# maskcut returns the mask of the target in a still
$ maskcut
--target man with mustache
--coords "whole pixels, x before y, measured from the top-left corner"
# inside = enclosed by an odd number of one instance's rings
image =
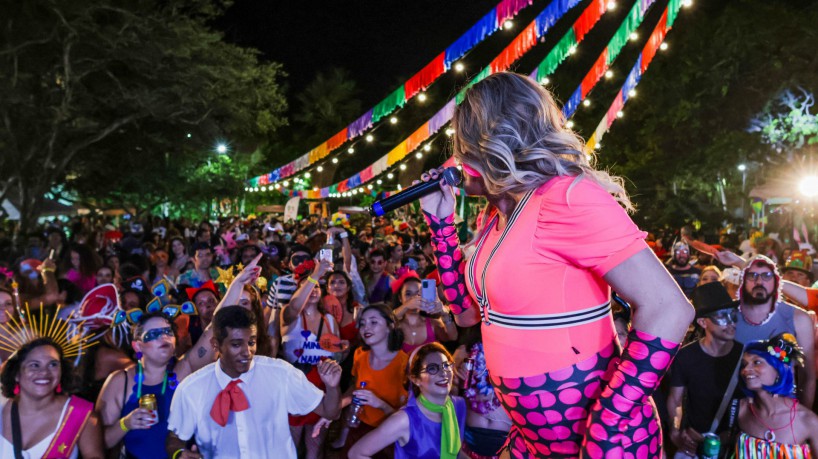
[[[814,353],[814,338],[812,321],[805,310],[785,302],[780,294],[781,277],[775,264],[772,260],[762,255],[757,255],[748,261],[742,272],[739,296],[739,314],[736,329],[736,340],[745,344],[753,341],[766,340],[781,333],[792,333],[805,350],[805,367],[797,369],[798,387],[799,385],[798,400],[810,409],[814,400],[816,377]]]

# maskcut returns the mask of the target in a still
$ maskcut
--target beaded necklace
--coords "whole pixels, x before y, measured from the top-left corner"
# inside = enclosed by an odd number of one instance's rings
[[[178,380],[175,372],[173,371],[176,363],[176,359],[175,357],[170,360],[164,373],[162,386],[161,395],[165,394],[167,387],[170,387],[171,390],[175,390],[178,385]],[[142,397],[142,387],[144,379],[144,373],[141,358],[141,353],[137,353],[137,372],[134,376],[134,381],[137,388],[137,401]]]

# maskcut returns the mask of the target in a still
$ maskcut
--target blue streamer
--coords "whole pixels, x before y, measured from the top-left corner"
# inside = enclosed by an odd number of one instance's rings
[[[581,86],[575,90],[575,91],[572,95],[566,102],[563,108],[563,113],[566,119],[571,117],[576,110],[582,99],[581,94]]]
[[[642,54],[640,53],[635,65],[629,73],[624,84],[622,88],[623,102],[627,102],[629,95],[630,90],[634,89],[640,80],[641,78],[641,74]]]
[[[449,69],[452,63],[458,59],[492,33],[498,29],[496,10],[493,10],[488,13],[451,45],[445,51],[444,65],[445,69]]]

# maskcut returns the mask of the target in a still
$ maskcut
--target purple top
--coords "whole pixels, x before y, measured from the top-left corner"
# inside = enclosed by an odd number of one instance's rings
[[[408,403],[402,409],[409,416],[410,430],[410,439],[403,447],[396,441],[394,459],[437,459],[441,457],[440,451],[441,445],[441,424],[431,421],[422,412],[413,393],[410,389]],[[466,404],[463,398],[456,396],[451,397],[453,402],[459,426],[461,442],[463,438],[466,419]]]

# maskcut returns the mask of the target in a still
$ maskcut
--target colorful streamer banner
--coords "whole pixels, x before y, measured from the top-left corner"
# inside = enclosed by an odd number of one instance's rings
[[[462,99],[459,93],[456,98],[451,100],[427,122],[384,156],[360,172],[345,180],[319,190],[306,190],[302,191],[282,189],[281,193],[312,199],[319,199],[351,190],[379,175],[403,159],[422,143],[436,133],[452,119],[455,107]],[[484,69],[473,79],[474,83],[493,73],[506,70],[516,61],[533,48],[548,31],[565,13],[578,4],[581,0],[556,0],[550,4]],[[586,21],[599,12],[595,20],[590,22],[591,27],[606,9],[607,2],[596,0],[579,16]],[[260,182],[249,186],[267,185]],[[588,14],[589,9],[595,13]]]
[[[631,34],[635,32],[641,24],[647,12],[656,0],[637,0],[607,45],[577,88],[567,100],[563,107],[563,113],[566,118],[570,118],[582,102],[607,71],[613,62],[627,43]],[[539,81],[539,75],[540,66],[531,76]]]
[[[451,67],[452,63],[463,56],[474,47],[503,26],[505,21],[514,17],[524,8],[532,4],[534,0],[501,0],[495,8],[475,23],[470,29],[401,86],[355,121],[323,143],[300,157],[266,174],[247,180],[248,186],[268,185],[293,175],[298,172],[323,159],[347,141],[359,137],[375,124],[395,110],[403,106],[411,98],[429,86]],[[555,4],[566,0],[554,0]]]
[[[658,23],[655,27],[626,80],[610,107],[586,143],[586,154],[590,154],[599,145],[604,135],[618,116],[628,99],[632,96],[632,92],[649,66],[675,21],[684,0],[670,0]]]

